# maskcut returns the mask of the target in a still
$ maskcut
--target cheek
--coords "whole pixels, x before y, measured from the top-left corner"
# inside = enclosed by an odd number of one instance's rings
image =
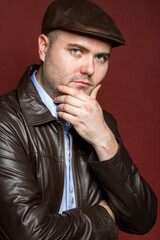
[[[70,61],[68,58],[68,61],[65,61],[61,62],[61,68],[63,73],[67,78],[69,80],[79,72],[79,67],[78,62],[74,61]]]
[[[97,72],[96,77],[98,81],[99,79],[99,83],[100,82],[103,80],[107,73],[108,69],[108,64],[104,67],[100,68]]]

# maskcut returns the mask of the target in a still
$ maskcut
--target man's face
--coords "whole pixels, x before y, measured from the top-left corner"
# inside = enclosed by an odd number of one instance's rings
[[[37,78],[39,82],[48,94],[53,98],[61,94],[57,89],[59,85],[66,85],[73,88],[82,89],[86,94],[90,95],[94,88],[102,81],[106,74],[108,69],[108,65],[111,48],[110,44],[99,40],[84,36],[62,31],[60,31],[56,40],[52,45],[49,39],[44,35],[39,36],[39,52],[40,58],[43,63],[41,70],[41,74],[37,74]]]

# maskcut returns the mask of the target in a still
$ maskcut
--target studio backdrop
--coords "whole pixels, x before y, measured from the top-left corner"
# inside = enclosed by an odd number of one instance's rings
[[[99,102],[104,109],[112,113],[117,120],[119,131],[122,137],[123,141],[140,172],[153,188],[158,198],[160,198],[160,110],[160,66],[159,62],[160,52],[160,0],[92,0],[107,11],[115,21],[122,32],[126,40],[126,45],[112,50],[108,73],[99,92],[98,97]],[[0,95],[4,94],[16,87],[19,80],[28,65],[40,62],[38,57],[37,44],[37,39],[41,30],[41,24],[42,18],[47,7],[51,1],[49,0],[13,0],[0,0],[0,68],[1,72],[0,89]],[[119,231],[119,240],[158,240],[160,235],[160,212],[158,212],[158,216],[156,224],[148,234],[141,236],[127,234]]]

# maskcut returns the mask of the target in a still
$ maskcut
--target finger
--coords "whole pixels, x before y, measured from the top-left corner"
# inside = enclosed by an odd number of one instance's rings
[[[58,104],[64,103],[69,104],[76,107],[80,107],[82,103],[82,101],[76,98],[69,95],[62,95],[57,97],[54,99],[54,102]]]
[[[74,116],[77,116],[79,111],[78,112],[78,108],[70,105],[68,104],[59,104],[57,108],[57,112],[59,113],[60,112],[64,112]]]
[[[83,100],[87,97],[89,96],[86,94],[81,90],[80,90],[73,88],[63,85],[60,85],[58,88],[59,91],[63,93],[74,97],[78,99]]]
[[[93,90],[90,96],[94,99],[96,99],[97,94],[101,86],[101,84],[98,84]]]
[[[74,125],[76,121],[76,117],[68,113],[64,112],[60,112],[62,111],[58,112],[58,116],[66,121],[70,123],[74,126]]]

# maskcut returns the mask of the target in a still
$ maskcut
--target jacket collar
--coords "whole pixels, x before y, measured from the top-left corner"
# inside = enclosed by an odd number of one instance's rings
[[[54,118],[48,109],[42,101],[31,79],[31,76],[35,70],[39,68],[39,65],[32,65],[30,66],[29,66],[23,76],[19,82],[17,89],[18,96],[21,109],[24,116],[28,125],[37,125],[50,121],[56,120],[58,119]]]

